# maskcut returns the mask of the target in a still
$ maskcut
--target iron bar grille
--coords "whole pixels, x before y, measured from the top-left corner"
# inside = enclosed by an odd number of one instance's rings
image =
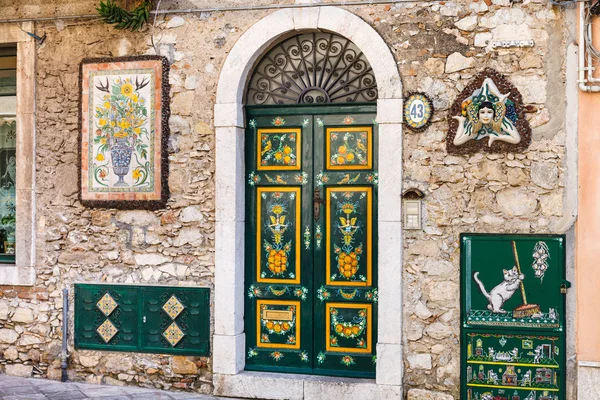
[[[371,66],[364,55],[355,44],[343,37],[328,33],[307,33],[292,37],[278,44],[265,54],[254,69],[247,92],[247,105],[317,104],[367,102],[375,102],[378,94],[376,81]]]

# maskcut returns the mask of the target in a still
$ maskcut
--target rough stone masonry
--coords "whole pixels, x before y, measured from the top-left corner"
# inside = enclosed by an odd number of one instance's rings
[[[61,289],[76,282],[109,282],[212,286],[214,274],[214,132],[212,116],[219,71],[231,47],[244,31],[270,11],[258,11],[185,14],[158,18],[154,27],[135,33],[118,31],[98,20],[45,22],[36,24],[36,31],[49,35],[37,51],[37,132],[36,155],[37,236],[36,285],[32,287],[0,287],[0,372],[22,376],[59,377],[62,309]],[[404,132],[403,160],[398,155],[398,168],[404,168],[404,188],[415,187],[425,192],[423,231],[404,231],[404,326],[405,366],[404,384],[408,399],[459,399],[459,233],[468,232],[550,233],[563,214],[565,170],[564,83],[563,62],[568,35],[563,11],[539,0],[512,4],[509,0],[464,0],[347,7],[374,27],[386,41],[396,58],[406,91],[417,90],[427,93],[436,108],[433,125],[423,133]],[[157,51],[170,58],[171,109],[169,154],[171,198],[166,209],[154,212],[86,209],[77,202],[78,66],[83,57],[153,54]],[[475,74],[488,66],[502,72],[522,93],[533,132],[532,146],[524,153],[448,156],[445,150],[446,114],[455,97]],[[70,347],[70,380],[184,389],[208,393],[212,391],[211,358],[77,351]],[[94,13],[95,0],[81,0],[68,2],[27,0],[11,6],[0,6],[0,15],[19,17]],[[491,40],[534,39],[534,48],[492,50]],[[194,1],[194,5],[235,3],[223,1]],[[73,314],[69,314],[69,329],[73,329]],[[177,1],[168,7],[183,7]]]

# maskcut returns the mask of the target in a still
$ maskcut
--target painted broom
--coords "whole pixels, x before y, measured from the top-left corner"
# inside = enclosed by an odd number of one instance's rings
[[[525,318],[530,317],[536,314],[541,312],[540,306],[535,304],[528,304],[524,285],[523,280],[520,283],[520,287],[523,304],[517,307],[513,311],[513,318]],[[522,272],[521,271],[519,259],[515,241],[512,241],[512,246],[515,262],[518,270],[519,276]]]

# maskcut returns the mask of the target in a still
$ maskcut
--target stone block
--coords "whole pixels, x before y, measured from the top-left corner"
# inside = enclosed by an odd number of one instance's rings
[[[116,215],[116,220],[122,223],[135,226],[143,226],[158,225],[158,217],[154,213],[150,211],[140,210],[129,210],[127,211],[119,211]]]
[[[23,323],[31,323],[34,321],[34,317],[32,309],[19,307],[15,311],[11,318],[12,322]]]
[[[334,377],[308,377],[304,383],[304,399],[317,400],[344,399],[356,399],[401,400],[401,391],[400,386],[384,385],[377,385],[372,380],[360,379],[353,379]]]
[[[448,74],[460,71],[465,69],[469,69],[475,66],[477,62],[474,58],[470,57],[464,57],[460,52],[456,52],[447,57],[445,72]]]
[[[196,364],[186,357],[184,356],[174,356],[171,360],[171,367],[172,371],[176,374],[187,375],[192,375],[197,373],[197,368]]]
[[[242,333],[229,336],[215,334],[213,337],[213,373],[218,374],[234,375],[243,370],[245,357],[245,335]]]
[[[80,355],[79,358],[79,362],[82,366],[90,368],[94,367],[98,364],[100,360],[100,356],[88,355]]]
[[[200,246],[202,243],[204,238],[202,234],[198,228],[185,227],[180,230],[179,234],[173,241],[173,246],[180,247],[184,245],[189,244],[193,246]]]
[[[238,284],[222,285],[215,286],[215,333],[223,335],[236,335],[242,333],[244,329],[244,293],[243,282],[239,282]]]
[[[399,386],[402,384],[403,368],[403,363],[402,344],[377,343],[377,347],[376,381],[378,385],[394,385]]]
[[[496,194],[496,199],[499,207],[507,216],[530,216],[535,210],[537,206],[537,200],[531,196],[531,192],[520,188],[511,188],[502,190]]]
[[[431,370],[432,366],[432,359],[430,354],[418,353],[420,354],[407,354],[407,361],[410,369],[416,369]]]
[[[455,25],[458,29],[465,31],[473,31],[477,26],[478,21],[476,15],[472,15],[465,17],[456,22]]]
[[[40,337],[33,335],[28,334],[24,334],[20,336],[19,345],[22,346],[26,346],[39,344],[43,342],[43,341]]]
[[[9,360],[16,360],[19,356],[19,354],[16,348],[14,347],[10,347],[5,350],[4,351],[4,359]]]
[[[224,221],[243,221],[245,212],[245,202],[244,189],[245,185],[244,156],[244,130],[240,128],[222,128],[216,128],[215,195],[215,217],[217,222]]]
[[[243,128],[245,124],[244,123],[244,115],[241,103],[235,103],[221,104],[217,103],[214,107],[214,127],[238,127]]]
[[[12,344],[16,342],[19,336],[17,332],[11,329],[3,328],[4,329],[0,329],[0,343],[3,343]]]
[[[403,120],[403,98],[397,99],[377,99],[377,115],[376,119],[379,124],[388,124],[390,123],[395,124],[401,124]],[[401,135],[401,131],[397,133]],[[398,128],[403,128],[399,125]],[[401,151],[401,148],[397,149]]]
[[[117,353],[112,353],[106,357],[105,366],[106,370],[112,373],[122,372],[126,372],[132,370],[134,365],[130,357],[121,355]]]
[[[29,365],[16,364],[12,364],[10,365],[6,365],[5,370],[6,375],[22,377],[26,378],[31,377],[33,369],[33,366]]]
[[[311,8],[300,8],[292,10],[292,16],[294,24],[294,29],[297,31],[309,29],[317,29],[318,24],[319,20],[320,11],[321,7],[313,7]]]
[[[147,265],[154,266],[163,264],[171,261],[173,258],[157,253],[146,253],[142,254],[135,254],[134,257],[137,264],[141,266],[145,266]]]
[[[244,238],[245,226],[244,222],[217,222],[215,229],[215,286],[217,287],[230,285],[243,282],[244,278]]]
[[[304,376],[300,375],[288,374],[260,373],[245,371],[236,375],[231,375],[215,374],[213,378],[214,390],[213,394],[217,396],[236,397],[268,399],[276,399],[301,400],[305,399],[304,394]]]
[[[185,223],[194,222],[201,222],[205,221],[205,218],[199,207],[195,206],[188,206],[182,210],[179,217],[181,221]]]
[[[6,320],[8,319],[9,311],[10,309],[8,304],[6,301],[0,300],[0,320]]]
[[[427,390],[421,389],[409,389],[407,400],[454,400],[453,396],[449,394],[445,393]]]
[[[600,398],[600,387],[597,382],[600,382],[600,368],[597,363],[588,363],[580,361],[577,370],[577,400],[595,400]]]

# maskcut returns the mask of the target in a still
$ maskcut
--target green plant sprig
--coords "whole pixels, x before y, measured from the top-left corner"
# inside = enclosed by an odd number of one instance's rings
[[[142,0],[140,4],[134,9],[130,11],[125,10],[117,5],[113,0],[108,0],[105,2],[101,1],[97,10],[104,19],[105,22],[109,24],[114,24],[115,28],[125,30],[137,31],[147,23],[149,19],[149,12],[152,6],[152,0]]]

